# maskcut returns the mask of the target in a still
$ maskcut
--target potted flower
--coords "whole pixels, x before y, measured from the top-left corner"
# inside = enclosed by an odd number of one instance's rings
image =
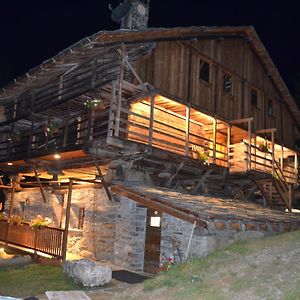
[[[266,142],[259,144],[258,149],[259,147],[259,150],[265,153],[268,153],[269,151],[268,143]]]
[[[37,216],[33,219],[31,220],[29,225],[33,228],[37,229],[41,229],[39,228],[47,226],[51,223],[51,219],[46,217],[46,218],[40,215]]]
[[[12,225],[22,225],[23,221],[24,221],[22,216],[18,215],[12,215],[10,219],[9,218],[9,223]]]
[[[7,221],[7,217],[5,213],[4,212],[0,212],[0,221]]]

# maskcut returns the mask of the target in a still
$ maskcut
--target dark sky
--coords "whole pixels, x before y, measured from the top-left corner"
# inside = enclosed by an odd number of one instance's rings
[[[31,68],[36,66],[82,38],[93,34],[98,31],[118,29],[118,25],[110,20],[110,12],[107,4],[112,3],[114,7],[118,4],[119,0],[87,0],[83,1],[53,0],[42,0],[38,1],[28,0],[1,0],[0,5],[0,35],[1,39],[0,54],[0,87],[14,78],[25,73]],[[149,27],[198,26],[216,26],[253,25],[271,56],[292,93],[296,90],[294,83],[298,75],[300,80],[300,44],[299,40],[300,20],[300,14],[297,5],[297,1],[284,1],[254,0],[250,1],[246,0],[227,1],[211,0],[151,0],[150,21]]]

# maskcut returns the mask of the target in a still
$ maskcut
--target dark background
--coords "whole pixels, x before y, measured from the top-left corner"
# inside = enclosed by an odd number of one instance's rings
[[[111,21],[108,6],[110,2],[114,7],[119,4],[119,0],[87,0],[83,1],[53,0],[42,0],[38,1],[30,0],[13,0],[7,1],[1,0],[0,5],[0,86],[4,86],[8,82],[26,72],[81,39],[102,30],[111,30],[118,29],[119,25]],[[300,102],[300,44],[299,40],[300,18],[300,11],[297,6],[297,1],[284,1],[280,2],[265,0],[214,1],[210,0],[151,0],[150,18],[149,27],[202,26],[216,26],[253,25],[293,95],[297,98],[298,106]]]

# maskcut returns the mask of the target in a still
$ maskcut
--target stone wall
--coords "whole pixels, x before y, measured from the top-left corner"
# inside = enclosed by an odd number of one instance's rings
[[[115,258],[114,263],[127,269],[139,271],[143,271],[144,259],[145,237],[146,225],[147,209],[139,205],[135,202],[125,197],[120,197],[120,204],[117,215],[116,224]]]
[[[15,193],[14,204],[14,214],[23,215],[25,221],[30,221],[38,215],[40,215],[51,218],[52,221],[51,226],[58,227],[62,218],[62,227],[65,223],[65,209],[67,201],[67,191],[54,192],[51,188],[44,188],[44,192],[46,197],[46,204],[44,201],[39,188],[27,188]],[[81,207],[86,207],[89,202],[94,198],[94,189],[92,188],[74,189],[72,193],[72,201],[70,215],[70,228],[78,228],[78,221],[79,211]],[[11,194],[8,192],[6,206],[6,213],[9,213]],[[62,212],[62,203],[64,203],[64,209]]]
[[[195,228],[190,247],[188,257],[203,257],[214,251],[232,243],[236,241],[257,238],[299,229],[299,225],[295,224],[279,222],[261,222],[233,221],[215,220],[208,223],[208,228]],[[188,246],[193,227],[191,223],[178,219],[167,214],[163,214],[162,220],[161,237],[161,265],[168,259],[171,258],[178,262],[186,256]]]

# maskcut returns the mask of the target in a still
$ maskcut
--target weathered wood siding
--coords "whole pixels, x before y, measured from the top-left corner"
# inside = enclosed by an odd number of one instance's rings
[[[292,117],[287,107],[283,102],[279,93],[259,59],[246,40],[242,39],[211,39],[187,42],[175,41],[167,41],[157,42],[156,47],[150,57],[138,65],[138,70],[143,80],[149,82],[156,87],[169,94],[190,102],[198,108],[228,120],[254,117],[254,130],[277,127],[276,142],[292,147],[295,145],[295,128]],[[201,61],[209,62],[210,68],[210,79],[207,83],[199,78]],[[232,77],[232,94],[224,92],[224,74]],[[252,107],[251,102],[251,92],[253,88],[257,93],[257,107]],[[273,116],[268,116],[267,109],[268,98],[272,100],[273,106]]]

